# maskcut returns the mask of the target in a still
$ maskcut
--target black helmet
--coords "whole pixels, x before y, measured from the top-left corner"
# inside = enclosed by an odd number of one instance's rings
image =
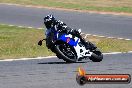
[[[51,28],[52,25],[55,21],[55,19],[53,15],[46,15],[48,16],[44,17],[44,23],[46,27],[47,28]]]

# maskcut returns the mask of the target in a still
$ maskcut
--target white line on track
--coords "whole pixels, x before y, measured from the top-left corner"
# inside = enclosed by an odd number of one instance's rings
[[[97,36],[103,38],[106,36]]]
[[[132,51],[127,51],[129,52],[115,52],[107,53],[103,53],[103,55],[108,55],[119,54],[131,53],[132,53]]]
[[[93,35],[91,36],[95,36],[95,37],[99,35]]]
[[[14,59],[10,59],[0,60],[0,62],[3,61],[13,61],[26,60],[35,60],[39,59],[37,60],[42,59],[55,58],[57,56],[48,56],[46,57],[42,57],[30,58],[24,58]]]
[[[128,51],[128,53],[132,53],[132,51]]]
[[[19,28],[23,28],[23,26],[18,26]]]
[[[30,60],[36,60],[45,59],[52,58],[56,58],[56,56],[46,56],[48,57],[43,57],[31,58],[24,58],[14,59],[10,59],[0,60],[0,62],[5,61],[17,61]],[[112,55],[119,54],[128,53],[132,53],[132,51],[127,51],[129,52],[115,52],[107,53],[103,53],[103,55]]]
[[[11,27],[16,25],[9,25]]]
[[[132,40],[132,39],[124,39],[129,41],[130,40]]]
[[[39,29],[44,29],[42,28],[36,28]]]
[[[119,40],[123,40],[125,38],[118,38]]]
[[[115,37],[106,37],[111,39]]]
[[[32,27],[26,27],[30,29],[30,28],[34,28]]]
[[[110,53],[103,53],[103,55],[110,55],[117,54],[121,54],[125,52],[112,52]]]
[[[91,34],[85,34],[88,36],[89,35],[93,35]]]

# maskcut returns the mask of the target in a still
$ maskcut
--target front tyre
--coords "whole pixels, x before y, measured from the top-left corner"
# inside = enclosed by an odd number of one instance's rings
[[[56,55],[59,56],[58,58],[62,59],[67,62],[69,63],[73,63],[77,61],[77,56],[75,51],[74,48],[69,45],[65,43],[60,43],[62,44],[57,44],[56,47]]]
[[[103,57],[103,55],[99,49],[96,49],[92,51],[93,53],[89,59],[93,61],[94,62],[98,62],[102,61]]]

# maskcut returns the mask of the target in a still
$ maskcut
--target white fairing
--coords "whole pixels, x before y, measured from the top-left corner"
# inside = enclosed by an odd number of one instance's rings
[[[74,46],[74,48],[77,54],[78,60],[80,57],[84,57],[84,56],[90,57],[92,55],[92,52],[90,52],[89,50],[86,50],[85,46],[81,44],[81,45],[79,43],[80,42],[80,39],[77,37],[74,38],[75,42],[78,41],[78,44],[76,46]],[[65,35],[65,37],[73,38],[71,34]],[[58,34],[57,34],[58,35]],[[58,37],[58,36],[57,36]],[[79,40],[78,39],[79,39]]]
[[[72,38],[72,35],[70,34],[66,35],[65,36],[65,37],[69,37]]]
[[[77,54],[79,60],[79,58],[85,56],[90,57],[92,54],[93,53],[88,50],[87,51],[84,45],[79,45],[80,39],[78,37],[75,37],[74,40],[77,41],[79,39],[78,43],[75,47],[74,45],[74,48]],[[65,36],[65,37],[69,37],[72,38],[72,35],[70,34]]]
[[[74,46],[74,48],[77,54],[79,60],[79,58],[85,56],[90,57],[92,54],[93,53],[88,50],[86,50],[85,46],[81,45],[80,46],[78,42],[77,46]],[[80,38],[79,41],[80,43]]]

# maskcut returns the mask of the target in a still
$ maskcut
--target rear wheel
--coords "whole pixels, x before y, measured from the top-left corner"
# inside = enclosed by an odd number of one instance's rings
[[[92,51],[93,53],[89,59],[93,61],[94,62],[98,62],[102,61],[103,57],[103,55],[99,49],[96,49]]]
[[[74,48],[69,45],[65,43],[61,43],[61,44],[56,45],[56,53],[58,57],[58,58],[62,59],[67,62],[69,63],[74,62],[78,61],[77,60],[77,56],[75,51]]]

